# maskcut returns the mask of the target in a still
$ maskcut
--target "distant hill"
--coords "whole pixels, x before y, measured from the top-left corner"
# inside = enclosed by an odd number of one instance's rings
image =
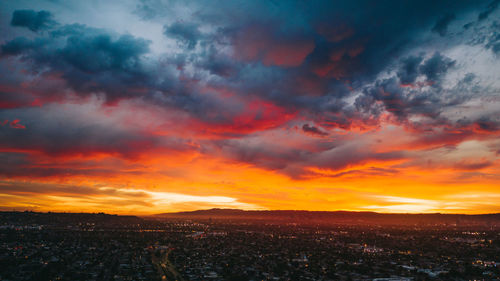
[[[439,213],[425,214],[394,214],[370,212],[328,211],[306,211],[296,210],[248,211],[236,209],[216,209],[201,210],[186,212],[164,213],[148,217],[148,218],[161,219],[221,220],[244,221],[252,221],[311,224],[360,224],[409,225],[422,224],[426,225],[433,224],[460,225],[485,225],[500,226],[500,214],[467,215],[463,214],[443,214]]]

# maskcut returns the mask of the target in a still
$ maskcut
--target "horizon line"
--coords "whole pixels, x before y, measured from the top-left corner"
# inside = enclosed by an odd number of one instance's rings
[[[40,213],[47,214],[51,213],[58,214],[99,214],[119,216],[133,216],[142,217],[155,216],[167,214],[189,213],[202,211],[221,210],[233,210],[247,212],[277,212],[284,211],[305,212],[320,213],[318,212],[335,213],[341,212],[352,213],[368,213],[384,215],[437,215],[435,214],[444,215],[458,215],[469,216],[492,215],[500,215],[500,212],[492,213],[453,213],[431,212],[422,212],[418,213],[410,212],[405,213],[403,212],[385,212],[367,211],[345,210],[336,210],[332,211],[326,210],[315,210],[293,209],[248,209],[226,208],[210,208],[208,209],[198,209],[187,211],[176,211],[159,213],[145,214],[139,214],[127,213],[119,214],[115,213],[97,212],[89,212],[67,211],[46,211],[24,210],[0,210],[0,213],[5,213],[9,212],[14,213]]]

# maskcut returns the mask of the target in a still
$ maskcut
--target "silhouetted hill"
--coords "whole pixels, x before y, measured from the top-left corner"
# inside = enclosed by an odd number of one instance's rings
[[[210,209],[187,212],[163,213],[152,216],[149,218],[162,219],[221,220],[277,222],[288,223],[329,224],[389,224],[406,225],[423,224],[427,225],[432,224],[463,225],[500,225],[500,214],[467,215],[463,214],[443,214],[439,213],[425,214],[394,214],[370,212],[328,211],[275,210],[269,211],[253,210],[249,211],[234,209]]]

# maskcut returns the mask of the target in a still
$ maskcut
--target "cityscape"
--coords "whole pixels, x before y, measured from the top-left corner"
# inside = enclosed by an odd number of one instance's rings
[[[14,212],[0,212],[0,280],[361,280],[500,280],[500,213],[475,223],[468,221],[441,222],[437,221],[402,224],[393,224],[389,222],[347,222],[337,223],[333,220],[327,223],[281,221],[269,219],[227,218],[223,210],[206,210],[207,218],[182,214],[182,218],[140,217],[97,214]]]

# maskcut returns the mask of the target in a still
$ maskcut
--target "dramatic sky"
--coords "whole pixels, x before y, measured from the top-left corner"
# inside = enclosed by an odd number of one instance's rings
[[[233,0],[227,1],[153,0],[100,1],[20,0],[0,2],[0,210],[73,211],[143,214],[211,208],[338,210],[411,212],[487,213],[500,211],[500,1],[418,0],[369,1],[353,0],[327,1]]]

